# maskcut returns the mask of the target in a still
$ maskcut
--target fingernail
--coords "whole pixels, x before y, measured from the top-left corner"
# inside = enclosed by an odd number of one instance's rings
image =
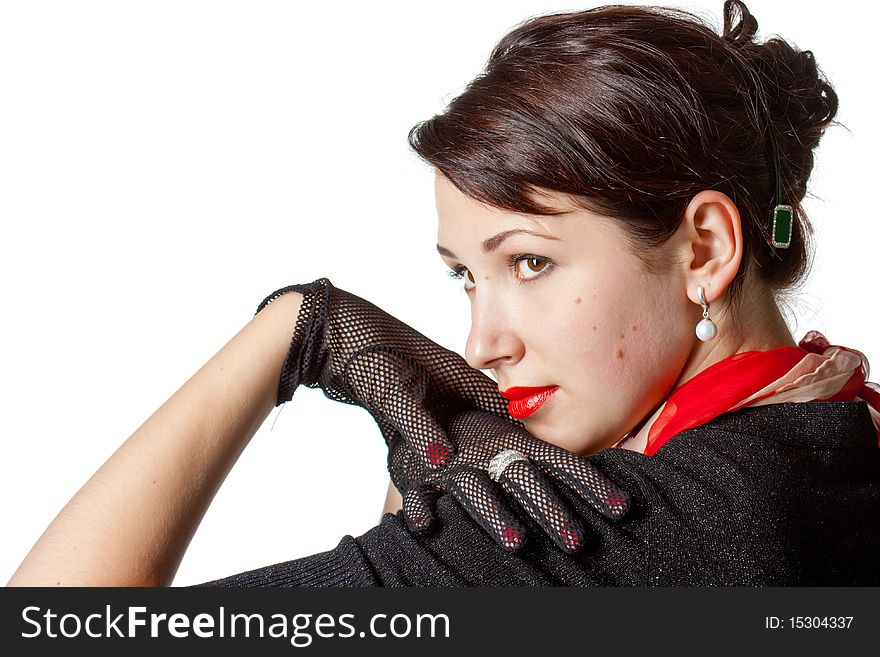
[[[426,446],[426,456],[427,460],[431,465],[438,466],[446,464],[450,458],[451,454],[446,445],[439,441],[433,441]]]
[[[608,506],[611,517],[616,518],[621,516],[628,510],[629,504],[629,497],[625,493],[619,494],[612,493],[609,497],[607,501]]]
[[[430,526],[430,519],[422,517],[416,520],[410,520],[409,523],[410,529],[415,533],[420,533],[426,531]]]
[[[560,533],[560,538],[568,549],[575,551],[582,545],[583,538],[579,530],[568,523],[564,523]]]
[[[512,549],[518,549],[522,544],[523,540],[519,531],[512,527],[505,525],[501,525],[501,533],[502,541],[507,548]]]

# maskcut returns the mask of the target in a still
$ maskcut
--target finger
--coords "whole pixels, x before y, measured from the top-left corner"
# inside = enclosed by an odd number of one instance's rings
[[[471,367],[461,355],[441,348],[443,352],[432,361],[429,367],[431,375],[432,393],[434,397],[450,402],[455,406],[465,406],[478,409],[509,420],[508,401],[501,394],[497,383],[481,371]]]
[[[389,445],[387,460],[388,470],[392,481],[399,491],[406,491],[425,477],[430,471],[421,458],[415,454],[406,441],[401,436],[397,435]]]
[[[456,498],[466,511],[499,545],[510,551],[517,551],[526,540],[526,528],[502,500],[498,490],[483,471],[469,468],[457,474],[448,482],[448,490]]]
[[[471,368],[464,362],[467,371],[463,373],[456,372],[457,377],[454,384],[454,392],[455,396],[467,403],[481,410],[506,419],[511,420],[508,410],[508,400],[501,395],[497,383],[478,370]]]
[[[573,514],[540,472],[527,461],[520,460],[509,464],[501,474],[499,480],[503,487],[526,511],[552,540],[565,552],[574,553],[583,546],[586,536],[582,524]]]
[[[436,525],[436,516],[435,512],[436,502],[442,491],[435,487],[428,486],[424,487],[416,487],[409,490],[404,494],[402,507],[405,521],[409,529],[415,534],[422,535],[429,533]]]
[[[347,386],[355,398],[372,412],[382,417],[399,433],[430,468],[437,468],[446,464],[453,456],[454,449],[441,425],[424,404],[429,382],[427,371],[401,351],[381,345],[374,345],[358,351],[348,360],[343,377]]]
[[[595,510],[608,518],[616,519],[624,515],[630,507],[630,495],[615,484],[587,459],[566,450],[548,450],[541,456],[533,458],[532,462],[556,479],[564,483]]]

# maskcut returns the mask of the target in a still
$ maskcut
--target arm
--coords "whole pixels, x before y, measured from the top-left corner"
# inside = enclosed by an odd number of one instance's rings
[[[232,466],[275,404],[281,367],[287,353],[302,296],[290,291],[266,306],[129,437],[72,498],[43,533],[10,580],[9,586],[141,586],[170,584],[196,528]]]
[[[389,481],[389,485],[382,514],[390,513],[394,514],[398,511],[402,509],[402,497],[400,493],[393,483]]]

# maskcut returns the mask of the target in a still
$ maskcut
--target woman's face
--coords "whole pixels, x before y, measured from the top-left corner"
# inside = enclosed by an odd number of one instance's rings
[[[610,219],[566,204],[560,195],[543,200],[572,210],[569,214],[553,217],[510,213],[480,204],[462,193],[439,173],[435,185],[438,216],[438,249],[444,262],[464,275],[463,281],[471,306],[471,328],[464,355],[473,368],[491,370],[502,392],[513,387],[559,387],[536,411],[522,420],[534,436],[580,454],[589,454],[614,444],[649,414],[669,393],[695,344],[694,326],[701,310],[688,300],[684,281],[674,268],[662,275],[647,273],[642,263],[629,251],[621,234]]]

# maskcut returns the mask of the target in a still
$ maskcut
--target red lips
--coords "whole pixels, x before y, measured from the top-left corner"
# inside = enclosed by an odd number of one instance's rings
[[[512,387],[506,390],[501,391],[501,395],[507,399],[510,400],[520,399],[559,386],[545,386],[543,387]]]
[[[508,409],[511,416],[517,419],[522,419],[529,416],[538,410],[543,403],[558,390],[558,386],[547,386],[543,387],[513,387],[501,392],[502,396],[509,400]]]

